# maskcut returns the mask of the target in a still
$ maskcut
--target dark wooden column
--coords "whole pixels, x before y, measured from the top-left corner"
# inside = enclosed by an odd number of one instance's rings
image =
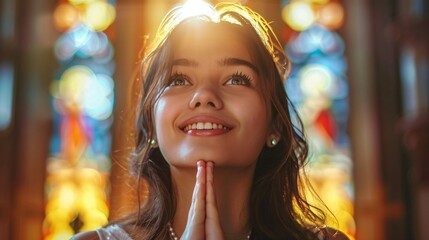
[[[13,179],[12,185],[14,194],[13,205],[13,239],[37,239],[42,237],[42,223],[44,216],[44,189],[46,162],[49,155],[49,144],[52,134],[52,122],[49,87],[52,81],[55,68],[55,62],[53,48],[57,35],[53,27],[52,16],[54,1],[43,1],[34,0],[30,1],[17,1],[18,10],[16,15],[18,28],[17,35],[18,39],[16,43],[18,48],[16,76],[17,80],[16,110],[15,159],[16,174]]]
[[[417,54],[421,56],[428,43],[428,38],[423,37],[427,27],[427,15],[427,1],[385,0],[367,0],[365,1],[344,1],[347,8],[348,17],[346,31],[349,61],[351,108],[350,125],[355,165],[356,203],[357,239],[419,239],[417,232],[418,223],[413,213],[415,196],[411,180],[415,171],[411,171],[411,163],[404,145],[403,124],[407,114],[403,107],[405,102],[404,93],[403,77],[408,78],[407,73],[403,71],[401,61],[404,51],[404,45],[417,50]],[[413,3],[415,8],[422,12],[423,16],[417,18],[415,22],[409,22]],[[425,79],[417,80],[427,82],[427,73]],[[428,69],[427,65],[421,69]]]
[[[15,98],[16,92],[13,88],[11,94],[12,105],[12,109],[2,109],[9,112],[6,114],[11,114],[11,117],[9,121],[3,120],[4,121],[0,129],[0,214],[0,235],[6,239],[11,239],[12,211],[13,185],[12,183],[15,172],[14,156],[15,152],[14,150],[15,142],[14,136],[16,131],[15,120]],[[0,27],[0,81],[8,81],[12,80],[12,84],[16,86],[16,81],[14,77],[15,69],[15,55],[17,51],[15,45],[16,37],[15,24],[16,24],[14,15],[16,12],[16,4],[11,0],[0,0],[0,15],[2,20]],[[5,76],[5,67],[9,68],[11,76]],[[0,108],[5,108],[5,103],[0,100]],[[0,94],[5,94],[5,89],[0,89]],[[0,96],[0,99],[4,100],[5,96]],[[12,14],[7,14],[8,12]]]
[[[0,235],[6,239],[42,239],[42,223],[44,216],[44,185],[46,162],[48,156],[51,133],[51,114],[49,86],[53,78],[54,58],[52,51],[55,35],[51,20],[53,5],[53,1],[17,1],[1,0],[2,18],[4,12],[12,17],[1,24],[13,27],[13,38],[10,42],[2,43],[2,58],[5,57],[12,61],[14,73],[14,84],[13,113],[11,125],[5,130],[0,132],[0,159],[1,168],[0,173],[2,177],[0,193],[2,200],[0,204],[1,210],[0,220],[1,222]],[[3,56],[3,51],[8,52]]]

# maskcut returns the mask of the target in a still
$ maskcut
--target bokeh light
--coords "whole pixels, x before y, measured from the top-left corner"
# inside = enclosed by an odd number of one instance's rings
[[[334,76],[327,68],[321,65],[307,65],[302,68],[299,74],[302,92],[308,96],[315,97],[322,95],[330,96],[333,89]]]
[[[304,1],[309,3],[322,5],[326,4],[331,0],[304,0]]]
[[[98,0],[68,0],[70,3],[77,6],[82,5],[87,5],[95,1],[100,1]]]
[[[65,32],[79,24],[83,24],[93,31],[101,32],[105,30],[114,22],[116,15],[116,11],[114,6],[105,0],[79,0],[81,1],[73,0],[75,1],[70,0],[69,3],[60,3],[55,9],[53,18],[55,27],[60,31]]]
[[[288,24],[288,26],[297,31],[302,31],[310,27],[315,21],[316,20],[315,13],[312,7],[309,3],[303,2],[295,1],[284,7],[282,11],[282,17],[284,21]]]
[[[109,27],[113,22],[116,16],[115,8],[111,5],[108,3],[104,1],[93,1],[90,3],[88,3],[84,16],[84,22],[91,28],[95,31],[103,31]]]
[[[65,31],[71,28],[77,24],[79,20],[79,12],[77,8],[67,3],[62,3],[57,6],[54,12],[54,24],[56,28],[60,31]]]
[[[86,114],[94,119],[101,120],[107,119],[111,115],[113,108],[113,90],[114,86],[112,78],[110,76],[103,74],[96,74],[88,67],[81,65],[76,65],[66,70],[62,75],[60,80],[54,84],[52,95],[61,101],[61,107],[65,106],[67,108],[78,108]],[[64,112],[63,108],[58,108],[57,111]]]
[[[104,32],[95,32],[93,31],[85,25],[78,25],[60,37],[57,41],[54,48],[55,54],[58,59],[64,62],[71,61],[74,57],[87,58],[92,58],[100,63],[106,63],[112,59],[113,51],[112,45],[110,43],[108,38]]]
[[[343,25],[344,21],[344,10],[341,4],[337,2],[331,2],[321,7],[318,12],[317,22],[326,27],[330,29],[337,29],[341,27]]]
[[[344,52],[344,44],[343,40],[339,37],[337,33],[328,30],[320,26],[314,26],[292,37],[290,42],[289,42],[286,50],[292,62],[297,63],[301,63],[307,61],[311,56],[320,55],[324,55],[329,58],[333,56],[342,56]]]

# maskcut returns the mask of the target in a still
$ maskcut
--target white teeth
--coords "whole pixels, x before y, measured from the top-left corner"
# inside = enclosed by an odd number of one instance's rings
[[[228,130],[228,128],[220,124],[208,122],[197,122],[199,123],[195,123],[187,125],[184,129],[184,131],[193,130],[197,130],[195,129],[202,130],[221,129]]]

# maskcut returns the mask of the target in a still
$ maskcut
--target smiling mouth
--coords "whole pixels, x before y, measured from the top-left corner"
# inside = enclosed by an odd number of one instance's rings
[[[190,131],[191,130],[218,130],[229,131],[232,129],[221,124],[208,122],[196,122],[198,123],[189,124],[185,126],[182,130],[186,132]]]

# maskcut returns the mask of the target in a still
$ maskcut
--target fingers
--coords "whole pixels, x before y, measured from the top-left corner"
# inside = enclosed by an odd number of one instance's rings
[[[213,179],[214,181],[213,172],[214,165],[213,167],[213,162],[208,162],[206,165],[206,170],[207,188],[206,195],[207,213],[216,213],[217,215],[217,205],[215,195],[215,194]],[[212,217],[213,215],[209,216],[207,217]]]
[[[201,240],[205,239],[205,229],[206,207],[206,163],[203,161],[199,161],[197,164],[197,169],[196,182],[193,193],[191,206],[188,215],[187,225],[181,238],[183,240]]]
[[[197,164],[197,170],[196,181],[194,189],[186,227],[181,238],[183,240],[220,240],[224,239],[222,229],[220,223],[215,194],[214,185],[214,162],[209,162],[199,161]]]
[[[192,201],[192,205],[190,206],[194,205],[195,207],[195,213],[200,213],[195,215],[193,215],[198,217],[199,220],[201,216],[202,222],[204,222],[205,214],[204,214],[206,206],[205,207],[206,197],[206,163],[203,161],[199,161],[197,164],[197,170],[196,183],[194,189]]]
[[[209,240],[216,240],[223,239],[223,234],[222,229],[220,223],[215,194],[214,183],[214,173],[213,175],[214,167],[214,162],[207,162],[206,165],[206,219],[205,223],[206,239]]]

